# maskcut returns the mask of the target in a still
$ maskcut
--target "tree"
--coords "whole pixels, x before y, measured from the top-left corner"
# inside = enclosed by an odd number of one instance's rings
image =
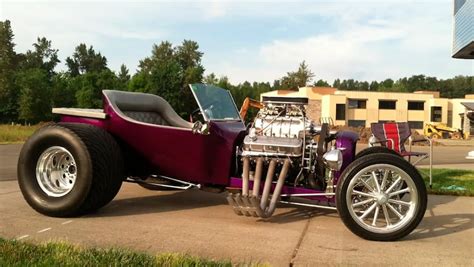
[[[47,71],[39,68],[31,68],[18,73],[17,84],[20,90],[18,114],[18,119],[34,123],[50,118],[49,116],[51,109],[51,94]]]
[[[68,57],[66,60],[66,64],[69,70],[69,74],[74,77],[83,74],[90,72],[100,72],[107,69],[107,60],[105,56],[102,56],[100,52],[96,52],[91,45],[88,49],[86,44],[82,43],[76,47],[72,57]]]
[[[369,86],[369,90],[372,91],[377,91],[379,87],[379,83],[376,81],[372,81]]]
[[[14,48],[15,44],[13,42],[14,35],[11,27],[10,20],[0,21],[0,121],[5,122],[16,120],[17,116],[17,107],[18,91],[15,86],[15,76],[18,70],[18,65],[20,57],[15,53]]]
[[[341,83],[339,78],[337,79],[335,79],[333,83],[333,87],[335,88],[339,88]]]
[[[301,62],[297,71],[295,72],[288,72],[286,76],[284,76],[281,80],[281,84],[288,89],[292,89],[295,90],[299,88],[299,87],[303,87],[307,85],[311,81],[314,76],[314,75],[308,67],[305,62],[304,60],[303,62]]]
[[[88,73],[72,78],[71,83],[71,88],[68,90],[75,91],[77,106],[83,108],[100,108],[102,105],[102,90],[106,88],[117,88],[120,86],[120,82],[113,72],[107,69],[100,72],[92,72]]]
[[[71,107],[76,106],[76,99],[75,97],[77,88],[71,85],[74,78],[71,78],[67,73],[61,72],[53,76],[51,80],[51,107]]]
[[[120,68],[120,70],[117,76],[121,86],[120,85],[120,89],[126,89],[130,80],[130,76],[128,68],[123,64],[122,64]]]
[[[216,85],[219,81],[219,80],[215,74],[214,73],[210,73],[210,74],[204,77],[203,81],[205,84]]]
[[[314,86],[326,87],[330,87],[329,83],[326,81],[321,79],[317,81],[314,84]]]
[[[394,83],[395,82],[391,79],[387,79],[381,82],[382,91],[384,88],[385,90],[387,89],[391,89],[393,87]]]
[[[33,44],[34,50],[28,50],[25,55],[22,64],[22,69],[27,69],[36,68],[44,70],[47,74],[49,79],[55,74],[54,70],[57,65],[60,61],[58,58],[58,49],[53,49],[51,45],[51,41],[46,39],[45,37],[39,38],[38,36],[37,42]]]
[[[177,113],[185,117],[196,108],[195,102],[188,86],[189,84],[202,82],[203,78],[204,68],[201,63],[203,53],[199,51],[199,47],[196,42],[188,40],[184,40],[182,44],[174,48],[172,44],[166,41],[162,42],[158,45],[153,45],[151,56],[140,61],[138,73],[133,77],[129,88],[134,91],[141,91],[159,95],[165,98],[175,109]]]

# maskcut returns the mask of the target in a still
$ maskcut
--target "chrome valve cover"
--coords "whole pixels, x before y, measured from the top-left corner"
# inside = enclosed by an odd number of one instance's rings
[[[251,136],[247,135],[244,139],[243,146],[242,156],[255,156],[259,155],[272,156],[289,156],[298,157],[302,155],[302,140],[298,138],[286,138],[266,136]]]

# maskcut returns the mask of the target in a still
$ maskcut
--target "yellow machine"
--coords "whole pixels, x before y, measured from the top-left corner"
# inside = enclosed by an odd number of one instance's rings
[[[246,97],[245,100],[244,100],[240,110],[240,115],[243,120],[245,120],[246,115],[249,108],[249,107],[253,107],[259,109],[263,108],[263,104],[259,101]]]
[[[463,137],[463,133],[461,129],[454,128],[450,127],[445,124],[440,123],[438,124],[425,124],[424,129],[424,135],[429,138],[434,139],[446,138],[457,139],[462,139]]]

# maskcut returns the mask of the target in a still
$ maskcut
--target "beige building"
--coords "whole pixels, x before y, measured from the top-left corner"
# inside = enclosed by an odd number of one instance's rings
[[[395,121],[403,122],[407,121],[412,129],[422,130],[425,123],[444,123],[451,127],[462,129],[467,128],[465,132],[474,135],[474,125],[464,125],[465,119],[466,108],[462,103],[474,103],[474,95],[468,95],[464,98],[456,99],[440,98],[439,92],[433,91],[417,91],[413,93],[383,92],[357,91],[345,91],[330,87],[301,87],[298,91],[282,90],[278,90],[265,93],[260,96],[308,97],[309,101],[307,111],[310,118],[317,121],[322,120],[330,120],[336,125],[357,127],[361,126],[368,127],[374,122]]]

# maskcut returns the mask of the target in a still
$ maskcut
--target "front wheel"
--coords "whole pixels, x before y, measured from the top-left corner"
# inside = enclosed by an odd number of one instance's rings
[[[427,193],[423,180],[416,168],[401,157],[385,153],[366,155],[356,160],[349,165],[341,176],[341,180],[337,187],[336,198],[337,209],[345,225],[355,234],[365,239],[379,241],[394,241],[407,235],[416,228],[422,219],[426,210],[427,202]]]

